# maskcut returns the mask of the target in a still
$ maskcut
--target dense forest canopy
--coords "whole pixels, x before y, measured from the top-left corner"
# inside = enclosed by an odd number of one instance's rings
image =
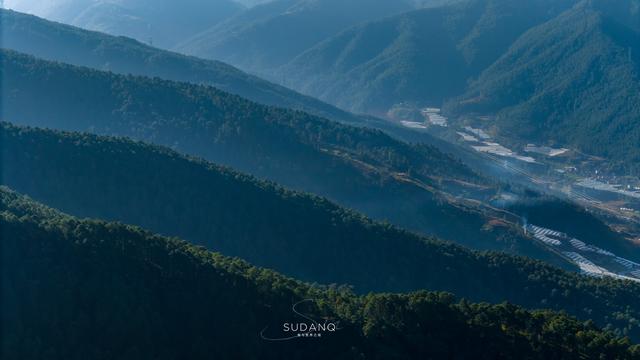
[[[408,291],[422,289],[448,291],[475,301],[500,302],[506,300],[531,308],[548,308],[565,311],[584,320],[592,319],[600,326],[607,326],[623,335],[640,336],[640,308],[636,306],[640,288],[636,283],[586,277],[558,269],[533,260],[496,253],[474,252],[453,244],[418,236],[386,224],[377,223],[321,198],[290,191],[197,159],[187,158],[167,149],[122,139],[15,127],[4,123],[0,133],[3,145],[3,182],[47,204],[82,217],[94,217],[140,225],[163,234],[180,237],[228,255],[241,257],[261,266],[272,268],[305,281],[351,284],[358,293],[373,291]]]
[[[625,173],[638,174],[640,158],[637,145],[640,141],[640,32],[640,3],[634,0],[612,1],[599,1],[584,2],[552,20],[531,29],[516,41],[499,60],[484,71],[461,98],[451,101],[449,110],[455,113],[477,112],[483,114],[497,114],[493,128],[509,143],[535,142],[552,145],[573,146],[587,153],[603,156],[610,160],[611,169]]]
[[[487,125],[507,146],[520,147],[531,142],[547,145],[568,147],[611,160],[609,171],[637,175],[639,154],[631,148],[640,141],[638,126],[640,82],[639,71],[640,16],[638,0],[524,0],[379,1],[365,7],[360,0],[338,1],[279,0],[240,11],[194,36],[185,38],[180,50],[210,58],[223,59],[344,109],[384,116],[398,104],[444,107],[451,116],[486,115],[496,119]],[[109,39],[58,24],[46,24],[13,12],[3,12],[9,47],[52,59],[117,71],[159,76],[182,81],[196,81],[194,74],[203,81],[267,104],[299,108],[338,120],[367,123],[364,116],[354,116],[325,104],[245,74],[218,62],[198,60],[156,50],[132,41]],[[83,43],[81,52],[90,51],[89,60],[78,61],[77,37]],[[96,1],[119,7],[118,1]],[[141,60],[149,63],[149,69],[140,66]]]
[[[410,229],[461,242],[482,249],[501,249],[519,253],[519,235],[511,228],[499,228],[489,232],[481,230],[489,220],[482,210],[462,207],[438,193],[439,182],[447,179],[460,180],[481,186],[491,185],[458,161],[430,146],[406,144],[377,130],[351,127],[300,112],[262,106],[212,88],[148,78],[118,75],[39,60],[5,50],[2,54],[3,84],[7,95],[1,109],[3,118],[19,124],[123,136],[159,144],[277,182],[287,187],[320,195],[379,219],[385,219]]]
[[[13,269],[2,273],[2,358],[93,359],[137,359],[141,357],[207,359],[213,354],[222,359],[248,358],[279,359],[283,357],[319,359],[376,359],[475,358],[586,359],[610,358],[623,359],[640,359],[639,346],[562,314],[545,311],[530,312],[509,304],[493,305],[458,302],[449,294],[421,292],[405,295],[382,294],[357,297],[339,288],[312,287],[270,271],[254,267],[243,261],[208,252],[179,240],[161,237],[135,227],[93,220],[79,220],[45,207],[2,187],[0,191],[0,225],[3,267]],[[259,335],[264,325],[292,319],[290,304],[305,298],[314,300],[313,315],[329,318],[342,324],[340,331],[318,339],[297,339],[285,345],[263,341]]]
[[[396,104],[407,103],[417,106],[443,106],[448,116],[488,115],[496,119],[486,124],[507,145],[517,148],[529,143],[568,147],[611,160],[610,169],[622,174],[638,175],[640,159],[636,144],[640,143],[640,97],[640,3],[636,0],[576,0],[556,1],[470,0],[449,6],[418,10],[352,27],[311,47],[275,72],[285,85],[346,109],[384,116]]]
[[[271,3],[272,11],[248,10],[219,25],[218,30],[205,33],[184,48],[205,57],[220,56],[232,64],[252,70],[294,89],[351,111],[387,116],[396,105],[407,104],[414,107],[443,107],[451,118],[480,115],[496,118],[485,125],[507,145],[518,147],[531,143],[568,147],[611,160],[610,169],[620,173],[638,175],[639,155],[634,146],[639,142],[640,94],[640,3],[636,0],[467,0],[446,2],[418,9],[410,5],[407,10],[376,17],[321,37],[289,52],[262,48],[256,44],[295,18],[305,16],[305,11],[293,11],[294,16],[277,16],[278,11],[286,12],[289,8],[285,0]],[[314,31],[298,25],[298,30],[281,35],[282,42],[296,42]],[[350,14],[352,2],[342,5],[327,0],[318,2],[334,11],[341,9]]]
[[[243,73],[227,65],[214,61],[205,61],[152,48],[132,40],[79,29],[11,11],[0,11],[5,36],[3,46],[51,59],[124,73],[142,74],[170,79],[210,84],[263,103],[303,109],[335,119],[357,123],[362,119]],[[292,176],[270,177],[289,186],[310,191],[315,191],[339,201],[344,205],[358,209],[376,218],[389,220],[396,224],[415,230],[460,242],[478,248],[499,249],[541,258],[533,252],[524,250],[510,234],[494,235],[479,230],[487,221],[478,215],[457,209],[443,209],[443,199],[436,199],[442,204],[434,206],[433,195],[403,184],[392,189],[389,185],[393,174],[371,178],[374,167],[362,168],[358,171],[368,170],[368,185],[347,185],[349,190],[337,190],[345,185],[335,185],[329,192],[308,183],[303,186],[290,181],[308,172],[306,168]],[[585,240],[617,249],[620,239],[610,230],[607,236],[588,236]],[[466,218],[464,226],[446,226],[446,221],[434,221],[433,213],[442,211],[457,215],[452,220],[450,215],[443,215],[449,222]],[[450,146],[444,146],[425,133],[417,137],[409,137],[414,141],[434,143],[448,151],[457,151]],[[256,174],[256,165],[259,171],[264,171],[264,162],[241,169]],[[175,139],[168,139],[164,144],[182,150],[182,142],[175,143]],[[566,224],[575,224],[568,232],[581,231],[582,224],[568,220]],[[465,174],[453,171],[447,177],[456,181]],[[435,160],[415,157],[410,162],[417,163]],[[381,197],[376,201],[367,201],[370,192]],[[397,174],[407,174],[409,167],[397,168]],[[387,185],[383,197],[379,186],[380,182]],[[385,130],[397,133],[397,129],[384,126]],[[377,185],[369,192],[365,189],[373,183]],[[565,218],[574,219],[573,214],[567,212]],[[318,182],[319,176],[314,176],[314,182]],[[380,126],[380,122],[376,121],[374,126]],[[361,192],[357,199],[352,198]],[[228,165],[238,166],[235,162]],[[409,174],[415,176],[415,170]],[[598,221],[591,221],[595,226]],[[359,182],[351,178],[355,184]]]
[[[472,0],[459,2],[451,6],[421,9],[357,25],[323,41],[300,54],[279,70],[286,85],[346,109],[383,115],[395,104],[406,102],[425,106],[429,105],[437,107],[445,100],[463,93],[468,82],[500,57],[518,37],[531,27],[546,21],[574,4],[576,0],[536,0],[524,1],[502,0]]]
[[[3,32],[2,47],[50,60],[119,73],[159,77],[165,79],[211,85],[223,90],[263,104],[302,110],[331,119],[358,124],[364,119],[312,98],[243,72],[227,64],[213,60],[205,60],[155,48],[147,44],[128,38],[115,36],[50,21],[30,15],[8,10],[0,9],[0,17]]]
[[[0,2],[0,358],[14,359],[346,359],[640,359],[640,289],[636,232],[637,203],[575,190],[573,186],[616,189],[609,193],[633,198],[640,189],[633,181],[640,169],[640,0],[9,0]],[[508,150],[535,152],[523,168],[507,162]],[[559,194],[587,199],[573,203],[557,199]]]

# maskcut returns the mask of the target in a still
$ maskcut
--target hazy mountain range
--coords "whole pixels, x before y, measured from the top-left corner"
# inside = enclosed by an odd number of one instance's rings
[[[310,97],[302,95],[286,88],[245,73],[227,64],[218,61],[206,60],[186,56],[152,47],[129,38],[117,37],[45,20],[37,17],[16,12],[0,9],[3,34],[2,47],[11,49],[46,59],[119,73],[161,77],[166,79],[211,85],[223,90],[263,104],[303,110],[310,113],[345,122],[358,123],[364,119]]]
[[[497,0],[493,1],[472,1],[450,7],[420,10],[357,26],[325,40],[295,57],[273,77],[289,86],[346,109],[383,115],[395,104],[402,102],[439,107],[446,101],[450,114],[459,115],[471,112],[497,116],[494,125],[495,133],[520,146],[529,142],[574,148],[610,159],[617,168],[637,173],[639,160],[635,145],[640,142],[638,97],[639,82],[640,4],[636,1],[533,1],[519,2]]]
[[[147,43],[152,43],[164,48],[170,48],[184,39],[194,35],[241,11],[244,7],[232,0],[192,0],[170,1],[134,0],[60,0],[56,1],[24,0],[9,0],[5,2],[5,7],[20,11],[31,13],[51,19],[93,30],[101,31],[116,35],[124,35],[132,37]]]
[[[305,46],[287,46],[287,53],[263,35],[275,33],[287,23],[270,13],[269,21],[243,17],[251,13],[244,12],[220,25],[222,30],[204,34],[179,49],[204,57],[216,57],[348,110],[384,116],[394,104],[406,102],[420,106],[440,107],[445,103],[450,114],[459,115],[471,112],[496,116],[495,133],[521,145],[531,141],[574,148],[611,159],[618,169],[638,173],[638,153],[628,148],[638,142],[638,101],[633,99],[640,87],[638,72],[640,6],[637,0],[567,0],[559,1],[535,0],[520,2],[509,0],[470,0],[439,7],[414,10],[404,9],[394,16],[392,11],[369,22],[363,20],[353,26],[312,41],[304,41],[305,27],[295,27],[299,31],[279,33],[278,40],[286,44],[299,42]],[[228,30],[234,18],[241,19],[242,30]],[[333,7],[349,13],[348,7]],[[314,14],[313,19],[322,19],[322,15]],[[308,30],[314,36],[322,32]]]
[[[293,58],[282,70],[286,83],[307,93],[349,109],[384,114],[393,104],[406,101],[439,107],[443,100],[461,93],[465,89],[468,80],[473,78],[502,55],[517,38],[529,28],[550,19],[572,5],[574,0],[552,1],[539,0],[520,2],[505,0],[474,0],[452,6],[418,10],[357,26],[325,40]]]
[[[189,12],[201,8],[199,3],[181,4],[179,13],[166,2],[153,11],[147,11],[148,4],[138,1],[126,3],[127,8],[137,8],[159,24],[180,28],[170,46],[190,54],[222,60],[348,110],[384,116],[393,105],[406,102],[421,106],[445,106],[448,112],[457,116],[469,112],[495,116],[494,132],[519,146],[530,141],[575,148],[584,152],[607,157],[616,168],[637,173],[638,153],[628,148],[638,142],[638,100],[628,100],[638,94],[639,4],[637,0],[533,0],[522,2],[507,0],[478,0],[434,2],[384,1],[279,0],[242,10],[242,6],[220,1],[208,3],[217,9],[198,12],[215,13],[220,17],[206,16],[208,24],[190,20],[190,27],[163,18],[165,12],[174,19],[193,18]],[[87,2],[68,2],[39,12],[52,18],[94,29],[146,39],[115,20],[73,20],[60,14],[71,8],[76,14]],[[240,8],[224,12],[217,8]],[[110,1],[108,6],[125,6]],[[22,6],[37,9],[37,4]],[[111,12],[100,10],[101,17]],[[101,21],[105,26],[90,25]]]
[[[492,225],[492,220],[501,219],[506,215],[474,202],[462,201],[456,197],[467,192],[489,198],[498,192],[497,185],[473,172],[458,161],[430,146],[406,144],[375,130],[347,126],[303,113],[262,106],[209,87],[148,78],[118,75],[44,61],[4,50],[2,54],[2,72],[5,97],[0,110],[3,119],[21,124],[129,137],[166,146],[250,173],[261,178],[275,181],[288,187],[325,196],[345,206],[359,210],[377,219],[385,219],[410,229],[452,240],[475,248],[503,250],[552,261],[556,256],[542,250],[525,238],[519,228],[520,217]],[[633,247],[620,237],[609,231],[608,236],[589,236],[585,239],[637,258]],[[569,208],[566,215],[569,233],[583,227],[580,221],[572,221],[577,213]],[[456,189],[454,196],[448,192],[450,185]]]
[[[530,142],[574,149],[570,158],[585,161],[581,151],[600,156],[608,167],[632,176],[640,169],[640,0],[192,0],[180,2],[161,0],[6,0],[0,10],[0,223],[2,358],[65,359],[206,359],[422,359],[427,358],[640,359],[640,294],[638,245],[633,240],[632,211],[618,197],[608,201],[629,216],[625,219],[587,203],[561,200],[562,190],[527,173],[535,168],[550,175],[559,174],[551,164],[534,161],[516,167],[503,158],[496,159],[453,140],[465,125],[482,123],[482,129],[465,130],[516,149]],[[336,331],[287,331],[283,323],[336,324]],[[429,125],[423,107],[441,108],[447,124]],[[525,175],[530,182],[519,182],[493,169],[504,167]],[[601,259],[625,270],[600,269]],[[565,178],[586,176],[562,170]]]
[[[48,62],[9,52],[3,52],[3,81],[6,94],[1,111],[3,119],[22,124],[130,137],[163,145],[250,173],[256,176],[276,181],[291,188],[308,191],[325,196],[378,218],[387,219],[414,229],[461,241],[475,243],[478,248],[511,247],[520,235],[508,227],[495,229],[496,233],[479,231],[489,219],[474,210],[455,204],[438,191],[438,181],[470,181],[472,191],[477,186],[484,188],[486,181],[452,158],[431,147],[408,145],[375,130],[350,127],[298,112],[262,106],[212,88],[148,78],[123,76]],[[495,241],[501,234],[508,235],[505,243]],[[445,217],[448,221],[432,221],[432,216]],[[35,101],[39,107],[28,106]]]
[[[408,1],[326,0],[280,0],[249,9],[182,43],[177,50],[207,58],[216,58],[237,65],[244,69],[262,73],[285,64],[293,57],[327,37],[358,23],[410,10],[415,7]]]

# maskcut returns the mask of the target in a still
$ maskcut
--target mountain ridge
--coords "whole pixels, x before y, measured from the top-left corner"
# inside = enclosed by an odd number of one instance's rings
[[[558,1],[538,0],[524,3],[507,0],[472,0],[434,8],[420,9],[353,27],[308,49],[279,70],[289,86],[349,110],[384,115],[395,104],[403,102],[414,103],[418,106],[440,107],[443,101],[464,91],[468,82],[499,57],[517,37],[531,27],[551,18],[576,2],[572,0]]]
[[[447,291],[477,301],[501,302],[505,300],[531,308],[548,308],[565,311],[584,320],[592,319],[601,326],[612,326],[621,335],[640,336],[640,329],[634,321],[640,314],[640,309],[633,306],[640,284],[625,281],[592,278],[561,270],[539,261],[493,252],[478,252],[447,242],[420,236],[384,223],[376,222],[321,198],[288,191],[197,159],[186,158],[168,149],[125,139],[15,127],[4,124],[0,129],[4,146],[2,158],[6,168],[2,183],[15,187],[41,201],[82,217],[95,217],[139,225],[169,236],[177,236],[232,256],[239,256],[255,264],[271,268],[309,282],[351,284],[358,293],[373,291],[406,291],[424,289]]]
[[[184,356],[194,359],[207,359],[213,352],[220,358],[318,358],[350,359],[354,357],[403,359],[475,355],[487,359],[508,354],[542,359],[549,353],[574,358],[582,353],[637,360],[640,354],[630,342],[561,314],[545,311],[529,312],[515,306],[457,303],[451,295],[421,292],[407,295],[380,294],[357,297],[337,288],[314,288],[268,270],[256,268],[242,261],[207,252],[176,239],[163,238],[135,227],[92,220],[78,220],[35,203],[0,186],[0,230],[2,234],[2,262],[16,271],[3,272],[2,291],[3,328],[6,332],[1,350],[2,356],[24,358],[45,356],[50,359],[116,358],[137,359],[144,355],[164,360]],[[310,296],[316,306],[309,311],[328,320],[341,322],[342,330],[307,342],[298,339],[283,347],[260,339],[257,332],[265,325],[294,320],[289,305]],[[59,322],[70,324],[64,334],[59,331]],[[488,338],[493,346],[487,347]]]
[[[265,70],[279,66],[291,57],[328,36],[352,24],[412,9],[413,5],[408,0],[367,2],[363,0],[280,0],[251,8],[206,31],[180,44],[176,50],[206,58],[216,58],[233,64],[245,70],[265,75]],[[293,37],[290,29],[296,29]]]
[[[523,142],[528,140],[576,147],[581,151],[609,158],[613,170],[637,172],[638,155],[631,144],[637,143],[640,129],[633,124],[640,113],[638,106],[640,86],[640,62],[638,57],[640,33],[598,9],[594,4],[605,4],[601,1],[585,1],[558,18],[530,30],[497,62],[486,70],[462,98],[450,102],[450,110],[455,113],[472,112],[495,114],[496,118],[492,126],[499,135]],[[638,25],[640,30],[640,15],[636,14]],[[619,3],[633,4],[632,0]]]
[[[314,99],[248,74],[223,62],[195,58],[155,48],[132,39],[104,34],[46,20],[35,16],[4,9],[0,9],[0,18],[2,22],[2,47],[31,55],[48,60],[61,62],[124,74],[155,76],[171,80],[211,85],[223,90],[263,104],[303,110],[313,114],[335,120],[357,124],[363,122],[361,118]]]
[[[476,209],[460,207],[432,189],[448,178],[468,181],[482,186],[486,181],[455,160],[431,147],[409,145],[393,139],[379,131],[345,126],[298,112],[260,106],[211,88],[148,78],[127,77],[47,62],[4,51],[3,75],[5,87],[10,95],[2,105],[2,117],[18,124],[130,137],[162,145],[255,175],[260,178],[272,180],[292,189],[302,190],[324,196],[348,207],[362,211],[378,219],[386,219],[415,230],[465,242],[476,247],[502,248],[521,236],[513,229],[494,229],[498,233],[477,232],[489,220]],[[496,241],[497,234],[504,234],[511,240],[504,244]],[[431,216],[449,219],[445,221],[429,221]],[[29,106],[34,101],[40,103],[38,107]]]
[[[125,35],[144,42],[154,43],[164,48],[170,48],[184,39],[194,35],[235,14],[242,11],[244,7],[235,1],[227,0],[213,0],[209,1],[193,0],[183,0],[179,3],[168,0],[153,1],[147,0],[93,0],[45,1],[34,1],[41,4],[27,4],[23,1],[14,2],[10,0],[5,2],[6,7],[35,14],[50,19],[63,22],[92,30],[102,31],[115,35]]]

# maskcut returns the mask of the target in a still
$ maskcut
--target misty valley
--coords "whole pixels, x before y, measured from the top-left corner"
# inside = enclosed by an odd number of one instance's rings
[[[5,0],[0,7],[0,300],[1,316],[0,351],[2,359],[624,359],[640,359],[640,0],[53,0]]]

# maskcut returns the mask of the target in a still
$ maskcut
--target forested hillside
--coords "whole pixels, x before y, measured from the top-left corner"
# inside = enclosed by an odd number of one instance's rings
[[[364,21],[377,19],[413,9],[415,5],[407,0],[382,0],[378,1],[362,0],[279,0],[249,9],[201,33],[177,47],[179,51],[205,58],[219,59],[255,73],[265,73],[285,63],[308,48],[346,28]]]
[[[440,107],[445,104],[446,112],[453,117],[471,115],[496,116],[496,121],[486,124],[508,147],[517,148],[532,142],[559,147],[568,147],[610,160],[610,168],[618,173],[638,175],[640,156],[633,148],[640,140],[637,120],[640,116],[640,60],[640,3],[636,0],[535,0],[525,1],[503,0],[471,0],[441,4],[423,9],[381,16],[324,37],[294,56],[272,63],[264,71],[275,80],[301,92],[348,110],[384,116],[398,103],[416,107]],[[246,32],[223,28],[216,36],[224,39],[194,46],[199,49],[214,48],[210,54],[230,52],[228,61],[254,69],[266,66],[250,63],[268,55],[270,50],[255,46],[257,35],[248,36]],[[247,26],[260,34],[272,34],[264,29],[276,28],[292,18],[288,15],[282,18],[275,16],[257,26]],[[304,30],[281,34],[282,41],[295,41]],[[243,24],[252,22],[239,16],[237,21]],[[285,57],[276,47],[274,52]]]
[[[349,110],[379,114],[385,114],[395,103],[410,102],[418,105],[439,107],[444,100],[462,93],[468,82],[501,56],[518,37],[531,27],[550,19],[575,3],[575,0],[538,0],[524,1],[502,0],[470,0],[447,6],[418,10],[359,25],[327,39],[295,58],[280,71],[286,85]]]
[[[124,136],[168,146],[184,153],[196,155],[281,184],[291,188],[325,196],[345,206],[357,209],[377,219],[385,219],[409,228],[483,249],[501,249],[518,253],[521,239],[510,227],[483,230],[489,219],[477,209],[462,207],[437,192],[438,183],[449,179],[474,183],[473,189],[486,183],[459,162],[431,147],[409,145],[393,139],[379,131],[350,127],[298,112],[261,106],[212,88],[139,77],[128,77],[48,62],[10,52],[4,52],[2,73],[6,94],[1,111],[3,118],[21,124]]]
[[[185,158],[169,150],[119,139],[18,128],[5,125],[2,129],[4,182],[41,201],[82,217],[96,217],[140,225],[169,236],[177,236],[232,256],[239,256],[252,262],[307,281],[351,284],[357,292],[378,291],[405,291],[421,289],[449,291],[476,301],[500,302],[506,300],[531,308],[549,308],[566,311],[582,319],[592,319],[601,326],[610,325],[622,334],[640,336],[637,320],[640,315],[640,308],[635,306],[640,284],[583,277],[532,260],[495,253],[477,253],[449,243],[420,237],[388,225],[376,223],[356,213],[341,208],[321,198],[290,192],[199,160]]]
[[[498,113],[493,128],[509,142],[520,144],[530,142],[575,147],[584,152],[607,157],[613,169],[630,171],[637,174],[640,169],[640,153],[637,146],[640,142],[640,33],[640,2],[633,0],[609,1],[598,0],[584,2],[553,20],[530,30],[517,41],[501,59],[486,70],[472,85],[464,97],[451,103],[451,111],[458,113],[476,112],[484,114]]]
[[[137,359],[144,357],[159,359],[209,359],[213,353],[220,359],[250,358],[369,359],[476,358],[480,359],[515,358],[545,359],[550,356],[561,359],[598,358],[637,359],[640,355],[638,347],[564,315],[550,312],[529,312],[511,305],[479,305],[456,301],[450,295],[423,292],[407,295],[372,295],[356,297],[338,289],[318,289],[234,259],[211,253],[178,240],[160,237],[135,227],[92,220],[78,220],[32,202],[4,188],[0,188],[0,223],[3,268],[13,270],[2,272],[2,358],[93,359]],[[304,299],[314,299],[313,315],[340,323],[341,330],[315,339],[295,339],[285,345],[261,340],[259,333],[267,325],[300,320],[293,318],[290,305]]]
[[[5,0],[0,2],[0,359],[48,360],[175,359],[335,359],[339,360],[498,359],[640,359],[640,230],[636,223],[640,210],[640,78],[640,0]]]
[[[232,256],[239,256],[258,265],[269,267],[308,281],[351,283],[360,291],[378,290],[395,291],[419,289],[428,285],[430,271],[423,270],[426,262],[432,270],[447,266],[445,257],[440,260],[427,260],[429,249],[421,247],[414,236],[380,225],[374,225],[360,215],[340,208],[321,198],[285,191],[280,188],[202,161],[188,159],[168,150],[128,141],[77,134],[68,134],[2,125],[1,131],[4,183],[49,205],[78,216],[108,219],[139,225],[160,233],[180,237]],[[518,240],[519,250],[550,260],[554,258],[535,246],[530,239],[505,237],[504,242]],[[390,248],[395,242],[399,253],[390,257]],[[325,261],[332,264],[330,268],[323,268]],[[437,286],[449,286],[445,280]]]
[[[205,60],[155,48],[132,39],[114,36],[49,21],[30,15],[8,10],[0,9],[0,21],[2,25],[2,47],[36,56],[40,58],[124,74],[141,75],[179,81],[210,85],[223,90],[263,104],[301,110],[334,120],[355,123],[360,123],[362,119],[333,106],[248,74],[222,62],[211,60]]]
[[[446,6],[413,11],[355,26],[321,42],[281,68],[275,77],[290,87],[346,109],[384,116],[396,104],[402,103],[417,107],[440,107],[444,102],[446,114],[451,117],[481,115],[496,119],[484,125],[510,148],[520,148],[529,143],[569,148],[608,159],[610,169],[620,174],[638,175],[640,159],[636,144],[640,143],[640,130],[637,120],[640,116],[640,4],[637,0],[573,0],[557,1],[471,0]]]
[[[194,54],[223,59],[344,109],[383,116],[395,105],[444,107],[450,117],[484,115],[496,120],[485,125],[507,146],[517,148],[532,142],[571,149],[608,159],[610,169],[620,174],[638,175],[639,153],[632,149],[640,140],[636,118],[640,116],[639,102],[640,6],[638,0],[530,0],[383,1],[372,3],[360,0],[278,0],[242,11],[185,42],[179,49]],[[201,61],[194,72],[206,82],[268,104],[298,108],[339,120],[362,121],[363,117],[355,117],[310,99],[256,79],[238,82],[239,73]],[[133,72],[186,81],[198,81],[186,73],[181,58],[164,55],[157,57],[147,54],[136,55],[150,64],[148,72],[142,66]],[[96,53],[119,53],[111,57],[102,55],[98,64],[82,64],[108,69],[112,61],[114,70],[128,72],[121,63],[128,52],[145,53],[141,50],[112,50],[119,47],[130,49],[134,46],[120,44],[95,48]],[[42,43],[68,31],[53,30],[29,37]],[[29,25],[14,26],[18,33],[30,34]],[[226,88],[220,73],[234,73]],[[26,45],[14,45],[18,50],[30,52]],[[60,5],[58,11],[69,12],[68,7]],[[260,83],[259,90],[247,90]]]

